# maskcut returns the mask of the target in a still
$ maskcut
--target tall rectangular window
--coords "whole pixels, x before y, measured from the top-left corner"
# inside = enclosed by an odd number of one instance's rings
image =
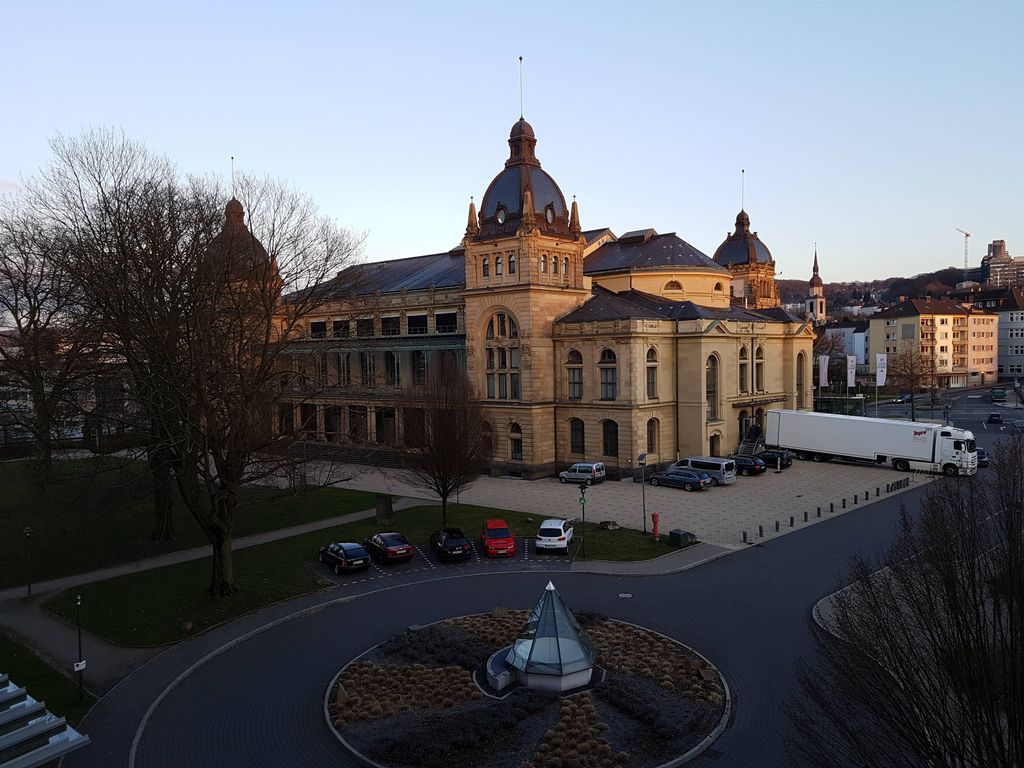
[[[509,374],[510,390],[510,398],[514,400],[520,399],[520,375],[516,373]]]
[[[417,349],[412,354],[412,373],[414,385],[423,385],[426,381],[426,353]]]
[[[648,366],[646,370],[646,381],[647,399],[657,399],[657,366]]]
[[[583,396],[583,372],[582,368],[567,368],[568,384],[568,388],[567,393],[568,399],[575,400],[580,400]]]
[[[617,395],[617,369],[613,367],[600,368],[601,396],[601,400],[615,400]]]
[[[389,351],[385,353],[386,371],[386,384],[390,386],[399,386],[401,379],[400,372],[399,355],[393,352]]]
[[[361,384],[365,387],[373,387],[375,376],[374,356],[373,352],[360,352],[361,378]]]
[[[577,454],[585,454],[585,439],[584,424],[582,420],[576,419],[570,420],[570,452]]]
[[[487,382],[487,399],[494,399],[496,395],[495,386],[495,374],[489,373],[486,378]]]
[[[349,320],[332,320],[332,335],[336,338],[349,338]]]

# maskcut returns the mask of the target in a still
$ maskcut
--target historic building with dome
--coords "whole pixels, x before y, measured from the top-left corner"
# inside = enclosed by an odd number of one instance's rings
[[[447,252],[352,266],[323,287],[330,298],[319,317],[310,318],[307,337],[291,344],[295,370],[282,380],[296,395],[278,414],[283,429],[300,423],[308,439],[353,446],[401,446],[423,432],[423,414],[414,402],[431,366],[442,356],[452,357],[467,370],[483,404],[494,472],[532,478],[550,475],[580,460],[603,461],[613,477],[634,471],[641,452],[650,464],[664,464],[684,455],[723,455],[735,451],[747,429],[773,407],[811,408],[812,326],[779,306],[774,259],[741,210],[731,233],[710,258],[675,234],[641,229],[618,235],[605,228],[583,230],[576,200],[570,204],[537,158],[535,130],[522,118],[510,130],[508,158],[483,195],[479,208],[471,200],[461,244]]]

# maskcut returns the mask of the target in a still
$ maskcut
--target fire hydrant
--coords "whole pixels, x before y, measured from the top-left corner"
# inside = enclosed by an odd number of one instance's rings
[[[659,515],[656,511],[651,513],[652,525],[652,534],[655,541],[660,541],[659,532]]]

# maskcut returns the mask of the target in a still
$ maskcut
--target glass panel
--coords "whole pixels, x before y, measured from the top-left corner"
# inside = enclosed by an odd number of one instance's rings
[[[495,374],[487,374],[487,396],[490,400],[495,398]]]
[[[519,374],[513,373],[510,376],[510,395],[511,399],[520,399],[520,378]]]
[[[520,365],[520,353],[518,347],[510,348],[510,367],[513,369],[519,369]]]

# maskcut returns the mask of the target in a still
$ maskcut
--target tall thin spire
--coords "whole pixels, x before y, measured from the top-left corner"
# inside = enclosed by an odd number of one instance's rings
[[[466,237],[475,237],[479,232],[479,226],[477,213],[475,205],[474,199],[471,195],[471,200],[469,205],[467,226],[466,231]]]
[[[519,56],[520,101],[520,119],[524,119],[523,92],[524,94],[523,77],[523,56]]]
[[[741,210],[745,210],[745,169],[741,169]]]
[[[815,241],[814,246],[814,252],[813,275],[819,275],[819,270],[817,250],[817,245]]]
[[[571,210],[569,225],[570,232],[574,237],[578,237],[581,233],[576,196],[574,194]]]
[[[234,156],[230,156],[231,172],[232,199],[235,197],[235,173]]]

